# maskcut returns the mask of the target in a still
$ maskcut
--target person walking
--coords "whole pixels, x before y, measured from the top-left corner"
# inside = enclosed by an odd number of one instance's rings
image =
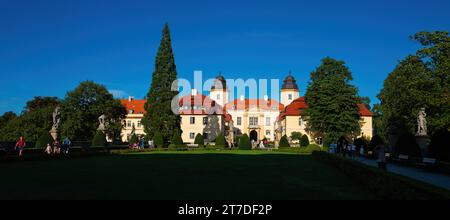
[[[141,138],[139,141],[139,149],[142,150],[143,150],[145,146],[145,142],[144,138]]]
[[[62,153],[64,154],[68,154],[71,144],[71,140],[67,137],[65,137],[64,141],[63,139],[62,148]]]
[[[45,152],[47,155],[51,155],[52,153],[52,147],[50,143],[47,143],[47,145],[45,151]]]
[[[15,146],[15,150],[18,150],[19,152],[19,157],[23,156],[23,151],[26,146],[26,142],[23,136],[20,136],[19,140],[16,142]]]
[[[60,144],[56,139],[53,143],[53,153],[56,154],[60,154],[60,148],[61,148]]]

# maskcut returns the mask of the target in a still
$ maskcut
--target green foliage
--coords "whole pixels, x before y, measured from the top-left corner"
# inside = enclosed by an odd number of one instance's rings
[[[92,147],[105,147],[107,146],[107,142],[105,133],[101,132],[102,131],[97,131],[97,132],[94,137],[92,141]]]
[[[309,82],[305,96],[305,100],[308,104],[309,108],[303,111],[304,116],[307,121],[307,128],[316,136],[325,136],[331,141],[336,140],[341,136],[357,136],[360,132],[360,120],[359,109],[357,104],[360,99],[357,94],[357,88],[350,84],[352,77],[351,73],[343,61],[338,61],[328,57],[322,60],[322,64],[311,74],[311,82]]]
[[[158,131],[157,130],[154,134],[153,139],[155,146],[159,148],[163,148],[164,146],[164,140],[160,132]]]
[[[438,159],[439,160],[447,161],[450,162],[450,131],[446,129],[442,129],[437,131],[432,135],[431,142],[429,146],[429,149],[433,157]]]
[[[354,145],[358,148],[363,147],[367,147],[369,144],[370,140],[369,140],[365,137],[359,137],[361,138],[356,138],[354,141]]]
[[[36,96],[34,99],[27,102],[24,111],[27,112],[37,111],[41,109],[45,108],[49,106],[54,106],[54,107],[60,104],[60,100],[56,97],[47,97]]]
[[[180,130],[178,129],[176,129],[171,140],[171,144],[176,145],[178,146],[183,144],[183,139],[182,141]]]
[[[180,116],[173,114],[171,107],[171,103],[174,96],[179,92],[171,90],[172,84],[177,78],[177,74],[173,51],[172,50],[171,39],[168,24],[166,23],[163,31],[160,46],[155,61],[155,68],[152,77],[152,81],[150,89],[147,95],[147,101],[145,105],[146,113],[142,121],[145,132],[151,136],[153,136],[156,131],[160,132],[164,140],[168,140],[173,137],[173,134],[175,130],[180,128]]]
[[[216,136],[215,144],[216,146],[225,147],[227,146],[227,143],[223,133],[219,133],[217,137]]]
[[[15,116],[15,114],[8,113],[3,115],[2,119],[4,122],[4,124],[0,124],[0,140],[5,141],[13,141],[17,140],[19,136],[23,135],[27,141],[37,141],[43,133],[47,132],[51,129],[52,125],[52,114],[57,103],[47,100],[53,100],[52,98],[42,97],[35,97],[33,100],[29,101],[27,105],[31,105],[26,107],[20,116]],[[39,103],[41,104],[34,104]]]
[[[309,145],[310,145],[309,139],[307,135],[305,133],[301,138],[300,145],[304,147],[308,146]]]
[[[290,137],[293,142],[295,140],[300,141],[302,137],[302,136],[301,132],[292,132]]]
[[[202,134],[198,133],[195,138],[194,143],[194,144],[198,144],[199,146],[203,146],[204,144],[204,139]]]
[[[244,134],[239,138],[238,147],[240,150],[251,150],[251,147],[250,140],[247,134]]]
[[[290,147],[290,145],[286,135],[284,135],[280,140],[279,144],[279,148],[283,148]]]
[[[105,114],[108,121],[107,132],[109,135],[115,139],[120,134],[122,126],[122,119],[125,118],[126,110],[119,101],[114,99],[112,94],[102,85],[97,84],[91,81],[80,82],[78,87],[67,93],[61,106],[62,118],[62,132],[68,136],[73,140],[89,140],[94,136],[99,124],[98,119],[102,114]]]
[[[17,118],[17,116],[14,112],[10,111],[9,112],[5,112],[1,117],[0,115],[0,129],[4,127],[8,122],[16,118]]]
[[[374,135],[370,141],[368,145],[368,149],[369,151],[373,151],[377,145],[381,145],[385,143],[384,142],[380,136],[378,135]]]
[[[416,119],[420,108],[426,107],[428,133],[431,134],[437,130],[450,128],[450,103],[449,99],[450,95],[450,79],[448,75],[450,71],[450,38],[447,32],[441,32],[419,32],[411,38],[417,41],[424,47],[417,51],[416,55],[410,55],[400,62],[385,80],[383,88],[378,95],[381,104],[377,107],[378,117],[374,118],[374,123],[378,131],[386,140],[390,131],[400,134],[406,132],[415,133],[417,124]]]
[[[36,142],[35,147],[35,148],[42,149],[46,147],[48,143],[49,144],[52,144],[53,140],[54,141],[52,136],[51,136],[49,132],[44,132]]]
[[[395,145],[395,153],[399,155],[402,154],[411,156],[416,157],[420,157],[421,155],[421,150],[415,139],[414,135],[410,133],[404,133],[399,136],[398,140]]]
[[[129,144],[137,144],[139,141],[139,139],[137,135],[135,134],[134,134],[130,137]]]

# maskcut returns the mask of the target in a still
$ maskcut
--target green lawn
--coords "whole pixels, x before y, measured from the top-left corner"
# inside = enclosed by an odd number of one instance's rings
[[[316,160],[312,156],[272,152],[236,151],[225,153],[203,152],[175,152],[143,153],[60,160],[35,161],[6,163],[0,164],[0,199],[139,199],[373,199],[374,195],[364,187],[354,182],[338,171]]]

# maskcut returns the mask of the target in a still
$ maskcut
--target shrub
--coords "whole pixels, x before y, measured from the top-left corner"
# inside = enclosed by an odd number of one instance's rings
[[[52,136],[48,132],[44,132],[39,138],[36,143],[35,146],[35,148],[43,149],[44,148],[50,143],[50,144],[54,141]]]
[[[97,131],[97,132],[94,137],[92,141],[92,146],[95,147],[105,147],[107,146],[107,142],[105,133],[104,133],[101,131]]]
[[[302,137],[302,136],[301,132],[292,132],[290,138],[291,136],[291,140],[293,141],[297,140],[295,141],[301,141]]]
[[[374,135],[369,143],[368,147],[368,151],[373,151],[377,145],[384,144],[383,140],[382,139],[379,135]]]
[[[446,161],[450,161],[450,131],[446,129],[442,129],[435,131],[431,139],[430,145],[429,146],[429,150],[432,156],[440,160]]]
[[[219,133],[217,137],[216,136],[215,144],[217,147],[222,148],[226,147],[227,145],[227,143],[223,134],[224,133]]]
[[[306,148],[306,151],[311,153],[315,151],[322,151],[322,148],[319,146],[314,144],[310,144],[312,145],[308,145]]]
[[[176,129],[174,132],[173,136],[171,140],[171,144],[178,145],[182,145],[183,143],[183,141],[181,137],[181,133],[179,129]]]
[[[247,134],[243,134],[239,139],[238,148],[241,150],[251,150],[251,147],[249,138]]]
[[[399,155],[400,154],[408,155],[411,156],[416,157],[420,157],[421,155],[421,150],[415,139],[414,135],[410,133],[403,133],[405,134],[401,134],[396,144],[395,145],[395,153]]]
[[[286,135],[284,135],[280,140],[279,144],[279,148],[291,147],[290,146],[290,145],[287,139]]]
[[[199,146],[204,145],[204,139],[202,134],[198,133],[195,138],[194,144],[198,144]]]
[[[160,132],[158,131],[156,131],[153,137],[153,139],[155,146],[159,148],[163,148],[164,144],[164,140]]]
[[[135,144],[139,142],[139,139],[137,135],[135,134],[134,134],[130,137],[129,144]]]
[[[301,137],[300,144],[301,146],[305,147],[309,145],[310,144],[308,136],[305,134]]]

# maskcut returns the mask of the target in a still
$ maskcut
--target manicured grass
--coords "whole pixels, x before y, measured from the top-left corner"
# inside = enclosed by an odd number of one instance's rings
[[[356,183],[337,170],[316,160],[312,156],[274,152],[250,151],[235,151],[215,153],[210,151],[199,151],[195,152],[167,152],[130,154],[71,159],[14,162],[1,164],[0,171],[2,177],[0,181],[0,199],[372,199],[376,197],[363,186]]]

